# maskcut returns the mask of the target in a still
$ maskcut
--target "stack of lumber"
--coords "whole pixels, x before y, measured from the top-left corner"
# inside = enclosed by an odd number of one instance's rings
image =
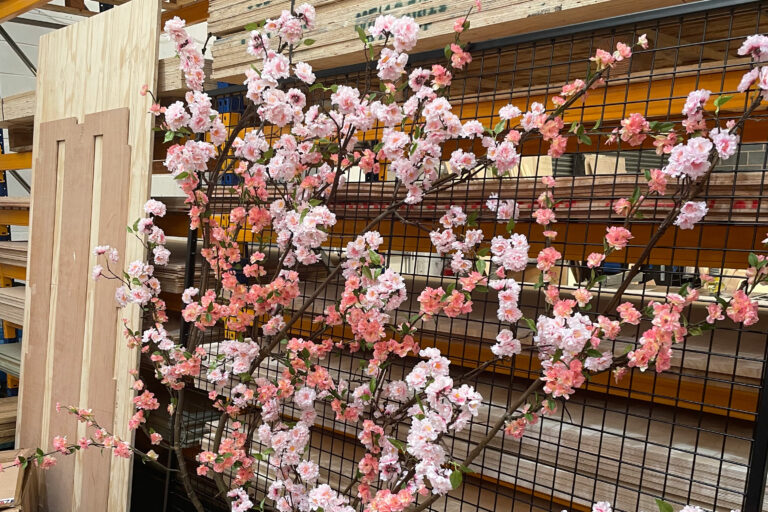
[[[30,207],[30,197],[0,197],[0,209],[7,210],[24,210],[28,211]]]
[[[166,248],[172,252],[168,263],[163,266],[155,266],[154,276],[160,281],[163,292],[179,294],[183,292],[184,288],[184,280],[186,265],[185,261],[187,252],[186,245],[187,241],[180,237],[167,237]],[[195,275],[199,276],[202,268],[200,260],[195,263]]]
[[[26,267],[27,263],[27,255],[28,243],[25,241],[0,241],[0,264],[22,267]]]
[[[20,286],[16,287],[10,287],[0,288],[0,319],[10,322],[19,326],[23,326],[24,318],[25,296],[25,287]]]
[[[159,60],[158,73],[158,90],[163,97],[178,95],[183,95],[187,89],[183,75],[180,69],[180,64],[179,57],[171,57]],[[206,77],[211,77],[212,60],[206,60],[203,67]],[[216,88],[216,83],[209,78],[207,78],[203,85],[205,90]]]
[[[0,370],[15,377],[20,377],[21,355],[21,343],[8,343],[6,344],[0,344]]]
[[[5,398],[0,398],[0,445],[14,442],[16,426],[17,411],[18,401],[18,397],[9,397]]]
[[[455,20],[465,15],[474,4],[474,0],[458,0],[451,2],[436,0],[422,0],[418,2],[385,2],[361,3],[356,0],[320,0],[313,3],[317,13],[316,28],[307,33],[306,37],[317,41],[310,46],[301,46],[295,53],[295,59],[310,62],[317,69],[325,69],[364,61],[363,47],[356,31],[357,26],[364,29],[372,25],[379,15],[410,16],[420,25],[419,44],[416,51],[437,49],[454,40],[453,24]],[[517,0],[512,8],[507,0],[484,0],[481,13],[475,10],[471,16],[471,41],[484,41],[523,32],[530,32],[558,26],[603,18],[608,0],[590,0],[576,3],[563,0]],[[265,19],[278,17],[282,10],[291,8],[288,1],[266,2],[262,0],[211,0],[209,4],[208,30],[218,37],[213,47],[214,61],[213,78],[234,83],[242,79],[244,72],[256,60],[246,52],[248,32],[244,30],[244,25]],[[611,2],[611,14],[616,15],[636,10],[630,2]],[[683,3],[679,0],[652,0],[643,4],[649,9]]]

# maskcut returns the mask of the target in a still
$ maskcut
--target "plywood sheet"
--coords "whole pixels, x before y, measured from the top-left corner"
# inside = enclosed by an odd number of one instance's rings
[[[136,357],[122,338],[122,317],[137,327],[140,319],[138,309],[118,311],[113,302],[114,285],[104,281],[94,282],[88,278],[95,259],[90,248],[104,243],[119,248],[123,262],[143,258],[143,245],[126,235],[124,226],[141,215],[141,209],[149,194],[152,142],[152,119],[147,114],[152,99],[138,95],[143,83],[156,88],[160,5],[158,0],[136,0],[45,36],[40,40],[37,82],[29,260],[17,445],[49,447],[53,435],[65,435],[72,441],[85,434],[85,427],[69,416],[55,413],[56,403],[92,408],[100,424],[127,441],[132,439],[126,423],[133,411],[131,381],[128,370],[136,366]],[[94,449],[63,459],[55,471],[48,472],[40,485],[44,510],[128,510],[131,462]]]

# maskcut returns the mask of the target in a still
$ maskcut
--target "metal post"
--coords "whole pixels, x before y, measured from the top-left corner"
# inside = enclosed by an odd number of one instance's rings
[[[768,472],[768,349],[764,360],[759,399],[753,437],[754,439],[749,461],[744,506],[744,512],[760,512],[762,508]]]

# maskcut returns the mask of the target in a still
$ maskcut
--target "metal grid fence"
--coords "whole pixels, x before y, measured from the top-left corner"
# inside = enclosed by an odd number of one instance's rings
[[[768,401],[764,389],[767,379],[768,321],[747,328],[732,324],[693,338],[675,351],[671,370],[662,374],[633,372],[618,384],[607,378],[595,378],[552,417],[543,418],[519,440],[499,436],[473,466],[462,487],[432,509],[446,511],[542,510],[588,510],[592,501],[611,501],[617,510],[654,510],[656,496],[677,504],[691,503],[709,510],[764,510],[765,458],[768,447]],[[646,33],[652,45],[610,71],[604,88],[598,89],[565,120],[591,125],[599,119],[607,132],[633,111],[652,119],[679,121],[682,103],[691,89],[733,92],[748,63],[735,53],[745,35],[768,32],[768,2],[702,2],[652,13],[473,45],[471,67],[455,76],[449,93],[457,115],[494,126],[493,111],[510,102],[525,110],[535,101],[546,102],[565,82],[585,76],[590,54]],[[506,232],[483,203],[492,192],[522,205],[516,231],[528,235],[534,255],[543,244],[542,229],[530,220],[533,202],[543,190],[539,177],[557,175],[556,199],[567,205],[558,211],[556,248],[563,254],[558,283],[564,293],[578,286],[588,253],[601,250],[606,224],[620,222],[609,206],[644,183],[643,170],[663,166],[665,160],[649,145],[638,148],[606,145],[603,137],[589,145],[570,141],[566,155],[553,161],[540,140],[526,142],[516,178],[502,181],[490,175],[474,179],[470,185],[448,190],[400,212],[404,218],[417,220],[421,227],[394,217],[383,220],[377,229],[385,235],[387,260],[404,278],[413,298],[402,305],[397,318],[406,318],[419,309],[414,297],[426,286],[445,286],[452,280],[447,260],[432,251],[428,231],[449,204],[477,213],[487,238]],[[698,285],[698,272],[707,271],[718,278],[710,291],[734,292],[744,279],[747,253],[766,236],[768,130],[760,123],[748,124],[738,154],[718,167],[705,194],[711,213],[692,231],[669,231],[627,292],[630,301],[642,306],[687,283]],[[306,298],[340,260],[343,247],[391,200],[393,178],[384,168],[380,176],[351,176],[332,208],[339,218],[324,249],[323,262],[300,272]],[[421,346],[436,346],[450,355],[456,378],[487,360],[501,323],[495,317],[496,301],[494,294],[473,296],[474,310],[468,317],[439,317],[419,330]],[[482,412],[466,431],[446,441],[459,461],[540,371],[536,354],[527,349],[510,365],[497,364],[473,379],[485,402]],[[354,475],[362,450],[356,440],[357,426],[336,421],[330,407],[320,408],[310,450],[330,485],[344,489]],[[606,276],[595,303],[605,303],[666,212],[669,201],[652,201],[640,221],[632,221],[633,243],[600,269]],[[523,285],[520,303],[526,317],[535,318],[543,311],[543,299],[533,286],[537,276],[535,264],[515,278]],[[375,76],[359,65],[320,75],[321,82],[378,88]],[[364,380],[357,355],[337,354],[325,362],[333,375],[353,382]],[[309,336],[312,317],[336,300],[342,281],[329,285],[291,334]],[[213,92],[234,127],[243,99],[239,87]],[[192,427],[203,449],[210,448],[218,420],[207,416]],[[634,332],[624,332],[613,348],[616,354],[635,344],[643,324]],[[689,312],[694,321],[703,317],[711,296],[705,293]],[[220,212],[228,212],[235,200],[223,194],[214,198]],[[225,326],[209,337],[205,346],[214,356]],[[729,105],[720,119],[737,118],[745,105]],[[265,492],[266,467],[257,470],[256,491]],[[436,57],[435,52],[412,56],[411,68]],[[360,139],[360,149],[378,143],[376,130]],[[393,377],[409,369],[412,359],[394,363]],[[256,249],[257,240],[244,244],[245,255]],[[276,247],[260,246],[276,261]],[[261,370],[260,376],[276,376],[277,368]],[[203,394],[209,386],[202,380],[196,383]],[[216,492],[202,477],[197,484]],[[458,145],[446,148],[445,161]],[[332,333],[344,337],[343,327]]]

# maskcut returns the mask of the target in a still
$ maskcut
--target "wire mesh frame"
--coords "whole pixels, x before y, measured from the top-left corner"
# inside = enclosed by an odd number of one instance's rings
[[[762,389],[766,381],[766,329],[762,323],[754,327],[717,329],[702,344],[683,347],[666,381],[664,376],[630,375],[629,390],[609,382],[588,387],[573,398],[563,416],[546,419],[520,441],[499,438],[478,463],[464,488],[434,506],[434,510],[492,510],[508,506],[516,510],[583,509],[589,501],[610,500],[620,509],[649,509],[649,498],[661,495],[673,502],[701,504],[710,508],[742,507],[746,510],[760,510],[765,481],[764,457],[768,435],[768,399]],[[766,2],[742,3],[719,11],[701,11],[702,5],[680,6],[671,17],[640,19],[629,24],[609,23],[593,25],[587,34],[571,29],[505,44],[474,45],[471,69],[453,79],[451,100],[464,119],[477,118],[489,126],[494,124],[490,113],[509,102],[527,108],[534,97],[554,92],[561,83],[584,75],[587,57],[598,47],[611,47],[619,40],[632,40],[644,32],[655,45],[610,75],[605,90],[624,87],[624,98],[604,97],[599,117],[610,127],[635,110],[657,119],[678,119],[679,103],[687,91],[674,85],[692,77],[694,88],[704,84],[717,91],[727,87],[730,72],[743,72],[744,63],[736,59],[735,50],[745,35],[766,31]],[[412,208],[407,215],[434,222],[436,209],[452,203],[473,210],[493,191],[523,203],[532,201],[542,190],[536,179],[549,172],[565,178],[564,199],[574,204],[585,200],[586,216],[562,211],[557,228],[569,248],[576,247],[582,256],[562,261],[562,274],[579,273],[586,255],[600,247],[589,234],[613,219],[604,206],[626,194],[623,188],[644,182],[639,170],[664,165],[651,148],[636,150],[603,146],[602,139],[589,147],[570,147],[565,159],[549,161],[542,142],[523,148],[529,170],[509,190],[490,177],[480,179],[479,190],[447,191],[427,206]],[[643,281],[631,291],[643,305],[664,291],[695,280],[698,267],[727,269],[736,256],[746,261],[746,249],[731,247],[734,236],[747,238],[745,246],[756,246],[761,236],[768,135],[751,139],[716,173],[732,186],[708,187],[706,199],[726,205],[714,220],[706,219],[705,226],[726,228],[713,246],[705,230],[686,240],[680,231],[662,248],[669,252],[664,265],[642,272]],[[481,316],[464,321],[442,317],[422,331],[421,343],[447,346],[456,365],[470,367],[479,363],[497,326],[493,298],[472,297]],[[430,251],[428,235],[391,224],[386,255],[416,293],[426,284],[447,284],[442,272],[445,262]],[[536,360],[518,358],[513,369],[497,369],[479,376],[489,412],[471,427],[469,437],[449,440],[458,453],[486,432],[493,413],[499,413],[528,380],[538,375]],[[355,432],[353,425],[337,425],[329,411],[318,411],[324,423],[311,443],[331,484],[345,486],[361,453],[346,438]],[[342,245],[374,214],[385,184],[349,183],[347,199],[355,208],[340,205],[340,218],[349,221],[333,231],[325,262],[336,265]],[[543,305],[524,274],[521,304],[526,316],[535,317]],[[326,72],[323,82],[361,84],[372,77],[359,68],[349,68],[343,77]],[[333,362],[340,375],[354,378],[357,357],[346,355]],[[746,209],[735,179],[748,176],[750,197],[758,203]],[[635,223],[633,230],[652,225],[663,205],[655,205],[645,221]],[[628,257],[603,271],[619,275],[633,260]],[[302,276],[307,287],[322,280],[322,268]],[[718,285],[727,288],[742,277],[723,272]],[[534,225],[521,222],[518,230],[536,239]],[[593,122],[594,112],[584,106],[580,120]],[[321,295],[321,308],[335,299],[334,291]],[[661,81],[668,88],[665,96],[650,88]],[[503,224],[485,232],[503,235]],[[233,94],[231,90],[213,94],[222,99]],[[227,199],[219,199],[221,211],[227,211]],[[308,329],[298,328],[294,335],[309,334]],[[481,210],[481,220],[489,219],[489,212]],[[659,103],[668,107],[659,115]],[[579,193],[585,184],[589,194]]]

